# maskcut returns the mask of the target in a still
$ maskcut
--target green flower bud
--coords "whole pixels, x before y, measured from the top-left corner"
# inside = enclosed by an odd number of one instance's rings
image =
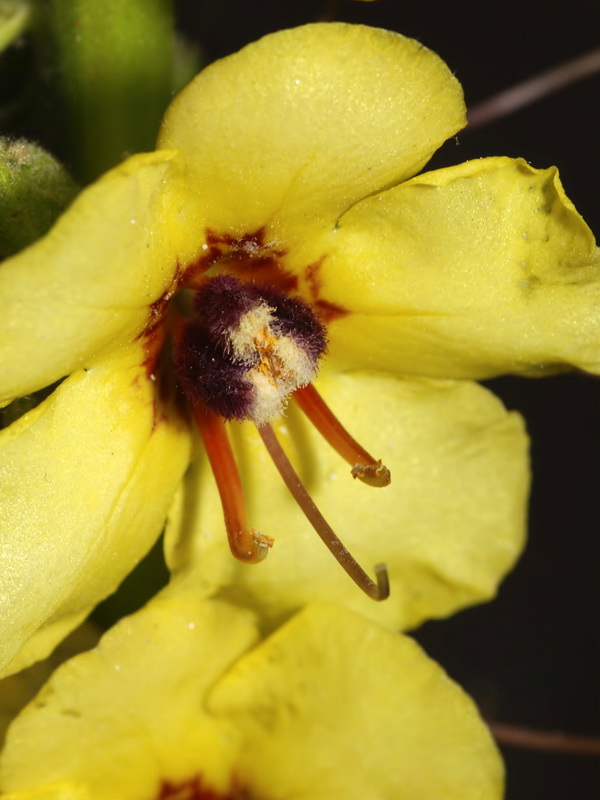
[[[38,145],[22,140],[11,140],[0,136],[0,259],[11,255],[26,247],[47,232],[57,218],[77,193],[78,187],[62,165]]]

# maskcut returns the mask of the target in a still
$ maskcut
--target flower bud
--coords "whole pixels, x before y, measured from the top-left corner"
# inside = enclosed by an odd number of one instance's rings
[[[0,259],[10,256],[29,245],[46,233],[77,193],[78,187],[62,165],[38,145],[22,140],[11,140],[0,136]]]

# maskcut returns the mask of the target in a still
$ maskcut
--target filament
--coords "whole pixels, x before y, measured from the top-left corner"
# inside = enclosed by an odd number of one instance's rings
[[[389,595],[389,582],[387,570],[384,564],[378,564],[374,568],[377,581],[373,581],[351,555],[324,518],[305,488],[284,452],[273,430],[268,423],[256,427],[272,459],[288,489],[319,536],[349,576],[368,596],[377,601],[385,600]]]
[[[352,476],[371,486],[380,487],[389,485],[391,478],[390,472],[380,461],[373,458],[346,430],[328,407],[312,384],[308,384],[294,393],[293,398],[312,423],[326,440],[352,467]]]
[[[224,420],[201,402],[193,402],[192,406],[195,420],[199,430],[218,488],[222,505],[229,544],[232,554],[238,559],[246,563],[257,563],[265,559],[273,543],[272,539],[249,528],[245,501],[241,481],[227,433]]]

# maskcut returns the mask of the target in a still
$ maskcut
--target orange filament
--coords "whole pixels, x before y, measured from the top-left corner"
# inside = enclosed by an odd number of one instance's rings
[[[265,559],[274,540],[255,531],[249,527],[242,485],[226,430],[224,420],[200,402],[193,402],[194,417],[204,444],[218,488],[221,500],[230,550],[237,559],[246,563],[257,563]]]
[[[379,564],[374,567],[376,578],[375,582],[366,574],[339,539],[320,512],[293,468],[269,424],[264,424],[256,427],[272,459],[288,489],[319,536],[342,567],[357,585],[372,599],[378,601],[386,599],[389,595],[389,583],[387,570],[384,564]]]
[[[389,485],[391,480],[390,471],[379,460],[375,460],[345,429],[331,411],[312,384],[294,391],[293,398],[302,410],[325,439],[352,467],[351,474],[370,486],[381,487]]]

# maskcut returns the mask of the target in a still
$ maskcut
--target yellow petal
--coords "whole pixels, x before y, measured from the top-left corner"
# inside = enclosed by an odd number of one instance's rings
[[[358,441],[392,470],[392,484],[385,488],[373,488],[352,480],[349,468],[292,406],[279,427],[280,439],[319,509],[366,571],[382,560],[388,564],[391,582],[391,598],[375,604],[356,587],[326,549],[288,493],[251,424],[231,425],[247,495],[250,525],[276,540],[265,562],[250,567],[236,561],[229,553],[218,496],[205,457],[201,455],[187,476],[167,530],[167,552],[172,569],[184,569],[194,562],[200,576],[198,590],[223,596],[257,608],[272,625],[313,599],[340,602],[396,629],[413,627],[426,618],[445,616],[456,609],[491,597],[504,574],[510,569],[522,547],[528,479],[527,444],[520,417],[507,413],[495,397],[476,384],[395,379],[391,376],[363,373],[333,375],[327,372],[317,384],[332,409]]]
[[[188,460],[188,433],[160,408],[143,366],[144,348],[135,342],[66,379],[46,401],[0,433],[0,559],[1,589],[0,667],[7,675],[46,655],[101,599],[113,591],[160,534],[168,506]]]
[[[223,796],[325,800],[399,796],[406,800],[496,800],[501,794],[502,767],[496,751],[470,700],[409,639],[387,632],[349,612],[327,607],[310,608],[253,650],[258,634],[248,612],[220,603],[199,601],[193,577],[173,583],[142,611],[118,624],[105,636],[97,649],[64,665],[11,727],[1,767],[1,783],[8,799],[81,797],[96,800],[158,798],[168,782],[172,794]]]
[[[236,770],[241,784],[252,786],[252,796],[320,800],[362,800],[376,797],[409,800],[490,800],[502,797],[502,766],[496,750],[471,701],[410,638],[387,632],[358,616],[334,607],[312,607],[301,613],[243,660],[210,693],[208,709],[245,731]]]
[[[50,676],[56,667],[76,654],[90,649],[96,645],[100,637],[100,632],[91,622],[87,621],[59,644],[55,651],[46,659],[36,663],[22,671],[0,680],[0,743],[3,743],[8,726],[20,711],[30,702]]]
[[[231,776],[231,763],[237,751],[237,736],[229,725],[218,725],[205,711],[205,697],[209,688],[234,661],[256,642],[258,635],[250,613],[221,604],[202,602],[194,590],[193,581],[168,587],[140,612],[121,621],[103,637],[98,648],[66,663],[10,728],[0,768],[0,789],[15,793],[15,797],[46,797],[56,800],[71,796],[95,800],[136,800],[159,797],[161,780],[179,781],[200,773],[213,789],[224,789]]]
[[[539,375],[569,366],[600,372],[600,255],[592,234],[563,191],[555,168],[537,171],[521,160],[490,158],[422,175],[381,195],[367,199],[346,213],[332,239],[332,249],[320,268],[325,297],[355,312],[331,325],[331,357],[340,366],[366,366],[422,375],[483,378],[506,372]]]
[[[194,245],[195,234],[182,191],[181,164],[173,154],[158,153],[132,157],[81,194],[48,234],[33,246],[3,263],[0,268],[0,404],[50,384],[83,364],[106,346],[114,347],[138,334],[148,322],[151,306],[173,283],[180,261],[185,261]]]
[[[419,43],[388,31],[342,23],[309,25],[269,35],[205,69],[175,100],[165,114],[158,146],[182,150],[190,168],[191,190],[201,196],[205,205],[204,227],[241,236],[267,226],[267,239],[281,246],[294,242],[300,248],[321,229],[331,229],[339,215],[358,199],[416,173],[443,142],[465,124],[462,90],[444,63]]]

